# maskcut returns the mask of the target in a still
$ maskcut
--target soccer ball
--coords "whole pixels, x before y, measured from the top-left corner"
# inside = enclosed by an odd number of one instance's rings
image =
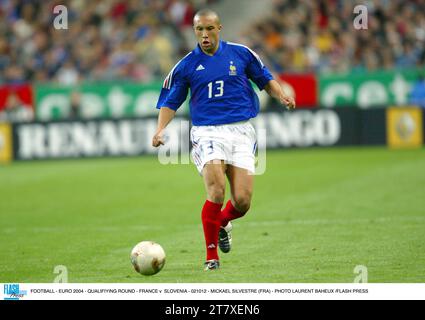
[[[153,275],[159,272],[164,266],[166,257],[165,252],[161,246],[157,243],[150,241],[142,241],[133,248],[131,252],[131,261],[134,268],[137,272],[143,275]]]

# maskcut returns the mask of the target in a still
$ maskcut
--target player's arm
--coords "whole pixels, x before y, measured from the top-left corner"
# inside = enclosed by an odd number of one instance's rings
[[[159,112],[157,129],[155,134],[153,137],[152,142],[152,146],[157,147],[161,146],[159,145],[164,145],[163,135],[163,131],[166,127],[171,121],[174,117],[176,113],[176,111],[170,108],[166,107],[162,107]]]
[[[278,100],[279,100],[282,105],[286,106],[287,109],[295,109],[296,105],[294,99],[290,96],[285,94],[282,88],[279,83],[275,80],[271,80],[265,85],[264,90],[272,97]]]
[[[248,77],[257,85],[260,90],[264,90],[272,97],[278,100],[288,109],[295,109],[295,102],[293,98],[285,94],[283,90],[277,81],[273,79],[272,75],[265,65],[263,63],[258,55],[247,47],[245,52],[248,58],[247,73]]]
[[[174,117],[178,108],[179,108],[186,99],[189,87],[184,75],[184,64],[179,61],[169,74],[164,81],[156,108],[160,109],[158,119],[158,123],[156,132],[153,137],[152,144],[155,147],[159,147],[160,145],[164,145],[163,131]]]

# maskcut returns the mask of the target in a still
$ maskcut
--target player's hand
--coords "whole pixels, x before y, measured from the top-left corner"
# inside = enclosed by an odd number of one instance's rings
[[[284,105],[285,105],[288,110],[296,108],[295,101],[292,97],[287,95],[283,95],[280,99],[280,102]]]
[[[155,134],[152,140],[152,146],[155,147],[159,147],[160,145],[164,145],[165,142],[164,139],[162,132],[160,131]]]

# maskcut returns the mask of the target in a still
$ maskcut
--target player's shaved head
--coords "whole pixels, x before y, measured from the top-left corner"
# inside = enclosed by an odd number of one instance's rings
[[[222,28],[219,17],[217,13],[208,9],[204,9],[197,12],[194,18],[193,22],[193,26],[196,37],[199,45],[204,52],[211,55],[215,53],[218,48],[220,40],[219,39],[219,34]]]
[[[218,15],[215,11],[208,9],[201,9],[203,10],[199,10],[195,15],[193,21],[195,25],[197,20],[198,21],[201,17],[206,17],[213,18],[218,25],[220,25],[220,19]]]

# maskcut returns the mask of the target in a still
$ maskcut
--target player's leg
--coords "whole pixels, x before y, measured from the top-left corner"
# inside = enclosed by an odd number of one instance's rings
[[[230,221],[242,217],[249,210],[252,196],[255,166],[256,135],[254,127],[248,122],[243,124],[229,125],[229,135],[233,138],[231,139],[232,147],[231,145],[232,154],[230,163],[226,171],[226,174],[230,184],[231,192],[231,199],[226,205],[220,216],[221,227],[219,233],[219,247],[222,252],[226,253],[230,251],[232,242],[232,225]]]
[[[231,200],[227,204],[221,215],[222,226],[225,226],[230,221],[238,218],[242,216],[248,211],[250,207],[253,189],[255,166],[255,154],[257,143],[255,129],[249,122],[241,124],[233,125],[228,126],[232,134],[232,155],[231,164],[228,165],[226,172],[227,177],[229,181],[231,192]]]
[[[254,175],[250,173],[247,169],[241,168],[234,166],[229,165],[226,172],[227,177],[229,181],[232,200],[230,202],[234,208],[231,210],[229,210],[229,214],[223,214],[224,222],[228,221],[233,220],[242,216],[249,210],[251,204],[253,189],[254,179]],[[235,209],[238,213],[234,215],[231,214]]]
[[[206,270],[217,269],[219,266],[219,259],[217,250],[218,244],[218,237],[220,226],[220,218],[219,218],[224,200],[225,192],[225,183],[226,185],[225,176],[226,166],[222,160],[213,160],[206,163],[202,171],[205,186],[207,194],[207,199],[202,210],[202,221],[206,247],[206,259],[205,268]]]
[[[248,170],[228,165],[226,173],[231,189],[231,199],[227,202],[226,206],[220,214],[220,221],[221,227],[219,231],[219,246],[222,252],[226,253],[230,251],[232,242],[232,225],[230,221],[237,219],[245,215],[248,210],[249,210],[251,202],[253,189],[254,177]]]
[[[203,177],[204,182],[207,193],[207,199],[202,210],[202,220],[206,246],[207,255],[206,270],[217,269],[219,266],[219,259],[217,250],[218,242],[218,235],[220,227],[220,221],[219,217],[224,200],[226,179],[226,169],[225,160],[227,160],[229,152],[225,143],[228,139],[224,139],[222,134],[223,128],[214,126],[200,127],[193,126],[191,130],[192,150],[192,157],[197,168]]]

